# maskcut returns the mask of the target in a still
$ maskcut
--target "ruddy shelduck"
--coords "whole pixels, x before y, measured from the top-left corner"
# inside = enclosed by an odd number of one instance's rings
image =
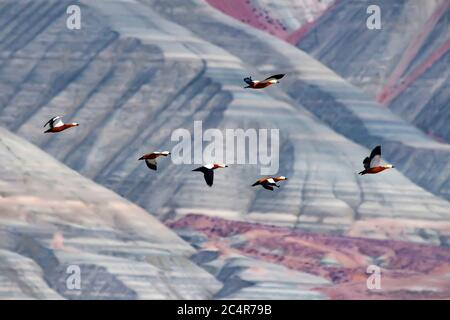
[[[360,175],[371,174],[376,174],[388,169],[395,168],[393,165],[389,164],[384,165],[380,165],[381,159],[381,146],[376,146],[372,151],[369,157],[367,157],[363,160],[363,164],[365,169],[363,171],[359,172]]]
[[[57,133],[63,131],[72,127],[79,126],[79,124],[75,122],[65,124],[64,122],[63,124],[62,117],[60,116],[55,116],[47,122],[44,126],[44,129],[48,124],[50,128],[43,133]]]
[[[204,174],[204,178],[207,184],[207,185],[211,187],[213,185],[214,175],[214,170],[221,168],[225,168],[228,167],[228,166],[224,164],[219,164],[216,163],[212,164],[208,164],[201,167],[197,168],[191,171],[199,171],[203,173]]]
[[[288,180],[289,179],[284,176],[280,176],[278,177],[267,177],[259,180],[255,182],[252,186],[262,185],[261,186],[266,189],[272,191],[275,189],[272,187],[277,187],[277,188],[281,187],[276,182]]]
[[[167,156],[171,154],[169,151],[159,151],[150,153],[144,155],[140,158],[137,160],[145,160],[145,162],[148,168],[152,170],[157,170],[157,164],[156,159],[162,156],[166,157]]]
[[[254,80],[253,81],[251,77],[248,77],[244,78],[244,82],[245,82],[249,85],[244,88],[258,89],[261,89],[269,86],[273,84],[276,84],[280,82],[279,80],[285,76],[285,74],[277,74],[260,81],[258,80]]]

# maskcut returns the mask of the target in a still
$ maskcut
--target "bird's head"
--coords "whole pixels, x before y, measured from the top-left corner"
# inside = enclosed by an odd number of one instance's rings
[[[281,181],[288,180],[288,178],[284,176],[280,176],[276,178],[276,181]]]
[[[162,151],[161,154],[165,156],[172,154],[168,151]]]
[[[76,127],[74,126],[79,126],[79,123],[75,122],[71,123],[71,126]]]
[[[392,165],[390,164],[389,164],[382,166],[386,169],[396,168]]]
[[[224,168],[229,167],[227,165],[219,163],[220,164],[214,164],[214,169],[220,168]]]

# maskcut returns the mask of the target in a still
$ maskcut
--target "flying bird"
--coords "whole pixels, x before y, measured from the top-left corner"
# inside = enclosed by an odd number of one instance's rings
[[[253,78],[249,77],[244,78],[244,82],[245,82],[249,85],[244,88],[259,89],[264,88],[269,86],[280,82],[279,79],[283,78],[286,74],[278,74],[271,76],[261,81],[257,80],[253,80],[251,79]]]
[[[165,157],[171,154],[169,151],[164,151],[160,152],[159,151],[150,153],[144,155],[140,158],[137,160],[145,160],[145,162],[148,168],[152,170],[157,170],[157,164],[156,159],[159,157],[163,156]]]
[[[363,161],[363,163],[365,170],[364,170],[358,173],[361,175],[368,174],[375,174],[384,171],[384,170],[394,168],[394,166],[389,164],[385,165],[380,165],[381,159],[381,146],[376,146],[372,151],[369,157],[366,157]]]
[[[252,186],[262,185],[261,186],[266,189],[273,191],[275,186],[276,187],[278,188],[281,186],[277,185],[278,180],[279,181],[289,180],[284,176],[281,176],[277,177],[269,177],[261,179],[255,182]]]
[[[55,116],[47,122],[44,126],[44,129],[48,124],[50,128],[43,133],[55,133],[60,132],[72,127],[79,126],[79,124],[75,122],[71,123],[66,123],[68,124],[63,123],[62,118],[61,116]]]
[[[213,185],[214,175],[214,170],[220,168],[224,168],[228,167],[227,165],[223,164],[208,164],[201,167],[197,168],[191,171],[199,171],[203,173],[204,174],[204,178],[207,184],[207,185],[211,187]]]

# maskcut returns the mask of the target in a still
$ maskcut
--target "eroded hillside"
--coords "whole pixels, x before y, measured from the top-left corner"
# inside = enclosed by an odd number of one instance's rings
[[[435,140],[450,142],[449,118],[450,110],[448,106],[450,99],[448,89],[450,81],[450,72],[448,66],[450,62],[450,3],[446,0],[433,0],[427,1],[417,0],[387,1],[340,1],[316,21],[297,42],[298,47],[312,55],[358,87],[362,88],[375,99],[418,127]],[[382,30],[369,30],[366,26],[366,8],[373,4],[379,5],[381,13]],[[347,45],[351,42],[352,46]]]
[[[450,153],[450,147],[433,141],[391,113],[386,113],[359,90],[301,51],[286,43],[228,18],[201,1],[116,1],[83,3],[83,28],[74,31],[63,28],[66,16],[62,11],[68,2],[44,1],[35,14],[42,26],[31,38],[28,32],[17,32],[27,24],[26,14],[37,8],[26,6],[21,2],[4,2],[3,23],[16,16],[17,28],[2,29],[3,40],[0,123],[36,144],[82,174],[115,191],[163,219],[193,212],[302,228],[348,232],[355,221],[387,217],[403,219],[445,221],[449,219],[449,203],[427,191],[447,197],[445,155]],[[281,189],[272,193],[249,186],[261,176],[258,165],[233,165],[216,175],[214,188],[208,188],[200,177],[191,171],[196,165],[174,165],[169,161],[161,161],[158,172],[151,172],[137,159],[144,153],[159,149],[170,149],[174,144],[170,139],[172,132],[180,127],[192,130],[194,120],[203,120],[203,128],[280,129],[280,173],[290,178]],[[373,177],[358,177],[362,160],[375,144],[382,144],[386,158],[400,169]],[[279,86],[263,91],[244,90],[241,79],[250,74],[256,77],[273,72],[288,72],[287,76]],[[42,124],[55,114],[65,115],[66,120],[81,122],[81,126],[58,135],[42,134]],[[439,230],[433,228],[431,237],[415,230],[408,234],[407,239],[439,243],[443,241]],[[427,154],[432,158],[424,163]]]
[[[42,298],[218,298],[261,299],[279,297],[290,299],[357,298],[448,298],[450,219],[450,147],[425,134],[378,102],[351,78],[334,71],[290,43],[303,37],[340,4],[327,1],[305,10],[292,0],[275,6],[264,0],[247,1],[241,22],[214,9],[215,1],[191,0],[133,0],[81,1],[82,30],[70,30],[65,27],[68,1],[6,1],[0,2],[0,124],[11,131],[0,129],[0,223],[1,297]],[[216,174],[213,188],[207,187],[200,174],[190,171],[200,164],[175,165],[170,158],[160,159],[156,173],[137,160],[142,154],[157,150],[171,150],[176,142],[170,140],[175,129],[183,128],[193,132],[194,121],[202,121],[203,129],[280,129],[280,161],[278,173],[289,178],[274,192],[250,185],[261,176],[260,165],[237,165],[233,163]],[[374,176],[358,176],[364,156],[376,145],[383,145],[383,156],[397,168]],[[366,269],[369,264],[379,264],[386,276],[386,291],[377,295],[365,288]],[[251,75],[256,79],[277,73],[288,73],[278,85],[259,91],[244,89],[243,77]],[[44,134],[43,123],[58,113],[66,120],[80,122],[80,126],[55,135]],[[66,290],[67,266],[80,265],[84,277],[81,291]],[[150,215],[155,215],[192,246],[186,243]],[[282,38],[248,27],[252,23]],[[281,24],[269,23],[273,15]],[[37,145],[31,145],[10,131]],[[82,175],[68,169],[56,158]],[[293,17],[293,11],[306,14]],[[114,192],[142,207],[135,206]]]
[[[0,128],[0,299],[180,299],[203,299],[212,297],[221,287],[220,283],[188,259],[196,251],[171,231],[142,209],[76,173],[26,141]],[[67,287],[68,277],[73,274],[73,266],[80,269],[80,289]]]

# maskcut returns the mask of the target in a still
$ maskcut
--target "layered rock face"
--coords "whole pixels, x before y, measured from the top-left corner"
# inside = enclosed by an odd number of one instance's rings
[[[28,39],[28,33],[19,33],[12,27],[1,32],[12,44],[5,46],[3,56],[1,123],[44,149],[74,169],[124,196],[163,219],[192,212],[305,228],[347,232],[355,221],[374,218],[393,217],[404,219],[448,221],[450,204],[425,190],[446,196],[447,162],[433,158],[450,152],[450,147],[435,143],[391,113],[387,113],[360,91],[301,51],[264,33],[249,29],[200,1],[152,1],[134,2],[118,1],[87,2],[82,6],[83,18],[81,31],[63,28],[66,16],[60,13],[68,3],[48,1],[35,13],[43,25],[39,33]],[[280,160],[278,173],[290,177],[281,189],[273,193],[249,186],[260,177],[260,165],[233,165],[216,173],[214,188],[208,188],[199,174],[190,171],[198,165],[174,165],[167,159],[160,161],[158,172],[150,172],[138,159],[143,153],[160,149],[171,149],[176,143],[170,140],[173,131],[179,128],[192,129],[194,120],[203,120],[203,128],[280,129]],[[386,156],[408,177],[396,170],[372,177],[359,177],[361,160],[371,151],[351,141],[352,139],[370,148],[381,143]],[[274,72],[289,72],[282,83],[265,91],[244,91],[241,79],[250,74],[261,77]],[[78,121],[81,126],[58,135],[43,135],[40,127],[54,114],[64,114],[69,121]],[[5,12],[21,16],[33,8],[14,2],[5,2]],[[432,241],[417,230],[411,233],[411,240],[441,243],[440,230]],[[46,14],[53,9],[56,15]]]
[[[246,64],[265,74],[288,72],[289,76],[284,81],[284,85],[279,87],[293,99],[295,109],[307,109],[337,132],[358,143],[370,148],[377,144],[384,145],[384,155],[387,160],[396,164],[398,169],[410,179],[424,188],[446,199],[450,199],[448,162],[450,149],[448,144],[440,143],[403,119],[374,101],[373,97],[345,81],[329,69],[301,51],[294,48],[285,42],[248,27],[232,18],[228,18],[216,10],[204,6],[201,1],[162,3],[164,2],[149,0],[153,8],[195,32],[201,37],[206,39],[240,57]],[[202,12],[196,18],[182,13],[188,10]],[[333,5],[324,15],[333,10]]]
[[[194,260],[226,284],[216,295],[216,299],[225,295],[229,298],[292,299],[444,299],[450,298],[450,284],[448,280],[450,269],[450,251],[446,248],[388,240],[376,240],[358,237],[356,230],[352,237],[319,234],[295,231],[289,228],[276,227],[259,224],[233,221],[198,215],[188,215],[175,221],[171,221],[169,225],[199,250]],[[370,272],[369,266],[378,267],[381,276],[378,289],[368,287],[367,283]],[[389,232],[393,232],[396,220],[378,226]]]
[[[448,129],[448,109],[449,96],[446,89],[449,81],[448,71],[450,42],[450,8],[447,0],[356,1],[343,1],[339,0],[326,2],[310,1],[304,9],[305,2],[301,1],[293,3],[289,1],[275,4],[256,0],[236,0],[231,2],[211,1],[207,2],[219,10],[251,26],[266,32],[295,45],[313,56],[355,85],[363,89],[367,94],[422,130],[431,137],[439,141],[450,142],[450,133]],[[373,15],[373,4],[379,7],[381,26],[380,30],[369,29],[366,24],[369,15]],[[301,13],[291,14],[301,7]]]
[[[450,60],[450,9],[449,2],[445,0],[424,1],[416,0],[398,1],[340,1],[316,21],[312,27],[297,42],[298,47],[312,55],[355,85],[362,88],[370,95],[410,122],[417,126],[433,138],[450,142],[450,130],[448,130],[450,110],[449,106],[450,96],[447,89],[450,78],[448,67]],[[382,30],[370,30],[366,27],[367,7],[374,4],[378,5],[381,13]]]
[[[292,109],[289,115],[278,121],[282,132],[288,132],[289,148],[284,149],[281,159],[281,167],[294,174],[281,193],[272,198],[272,194],[263,193],[264,201],[263,210],[268,212],[272,208],[283,213],[293,206],[299,217],[299,224],[311,222],[308,227],[318,226],[323,227],[329,222],[335,225],[345,225],[357,219],[384,215],[389,210],[389,216],[397,216],[410,200],[399,200],[413,190],[391,193],[394,189],[399,190],[409,184],[408,180],[394,182],[397,178],[394,172],[371,179],[355,177],[361,158],[356,156],[359,147],[336,132],[369,147],[381,142],[385,155],[411,179],[437,192],[437,185],[442,195],[446,195],[447,188],[440,185],[447,180],[448,171],[443,169],[448,164],[445,159],[440,170],[436,168],[437,159],[425,164],[420,156],[446,154],[450,151],[449,147],[435,142],[390,112],[382,108],[361,91],[347,83],[331,71],[302,52],[283,42],[251,28],[242,28],[241,24],[204,5],[199,1],[173,1],[169,4],[159,1],[149,1],[149,5],[172,21],[177,22],[190,29],[203,39],[207,40],[239,57],[246,65],[266,74],[289,72],[278,87],[255,93],[265,101],[251,103],[244,108],[240,108],[241,116],[256,105],[268,104],[269,98],[272,109],[267,113],[282,116],[281,101],[286,102]],[[392,204],[398,201],[404,204],[391,206],[392,211],[378,199],[387,199]],[[322,119],[337,131],[330,130],[310,114]],[[296,199],[292,194],[286,195],[287,189],[292,189],[301,196]],[[195,18],[184,13],[190,10],[198,13]],[[344,214],[350,206],[353,213],[349,215]],[[391,192],[386,189],[388,184],[394,186]],[[247,217],[260,217],[255,214],[250,213]],[[278,215],[289,220],[289,215]],[[255,113],[251,118],[256,119],[259,113]],[[291,112],[297,115],[294,122]],[[263,219],[274,216],[266,214]]]
[[[66,167],[36,147],[5,130],[0,128],[0,277],[0,299],[200,299],[211,298],[222,286],[209,274],[188,259],[196,251],[145,211],[103,187],[99,186]],[[73,277],[80,272],[79,288]]]
[[[4,297],[49,298],[269,298],[304,299],[347,298],[448,298],[448,248],[450,233],[449,174],[450,146],[436,141],[377,102],[374,98],[301,50],[285,42],[301,38],[310,28],[281,40],[229,17],[210,6],[214,1],[187,0],[81,1],[82,19],[80,31],[66,29],[66,9],[70,1],[3,1],[0,6],[0,113],[0,125],[24,137],[76,171],[139,205],[143,210],[72,171],[8,131],[1,129],[1,234],[0,258],[6,266],[0,273]],[[159,150],[171,150],[178,141],[171,141],[172,132],[183,127],[193,133],[194,121],[201,121],[204,129],[279,129],[279,174],[289,178],[274,192],[251,186],[261,175],[262,164],[229,164],[228,168],[216,171],[214,187],[207,187],[200,173],[190,171],[201,163],[175,165],[170,158],[159,159],[156,173],[137,160],[144,153]],[[358,176],[364,158],[375,145],[382,144],[384,156],[398,168],[373,176]],[[377,295],[365,288],[367,266],[372,263],[383,267],[389,290]],[[251,75],[256,79],[277,73],[288,73],[281,83],[261,91],[243,89],[242,78]],[[288,11],[296,11],[294,1],[272,7],[266,0],[250,2],[260,8],[271,7],[281,21],[291,21],[287,29],[293,33],[304,18],[290,19]],[[55,135],[43,134],[42,124],[58,113],[67,121],[80,122],[80,126]],[[71,265],[78,265],[83,273],[81,291],[67,290],[67,268]],[[192,248],[149,215],[154,214],[191,244]],[[335,9],[328,3],[313,15]],[[191,144],[207,146],[208,142],[194,140]]]

